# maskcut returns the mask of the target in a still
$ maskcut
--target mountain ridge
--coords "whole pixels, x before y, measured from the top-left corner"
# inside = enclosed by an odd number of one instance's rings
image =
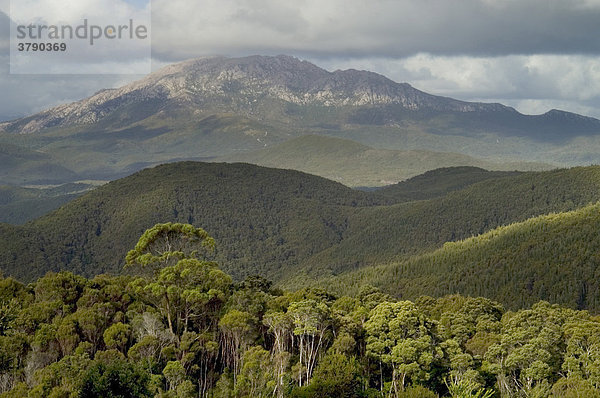
[[[468,102],[426,93],[417,89],[406,83],[397,83],[382,75],[372,72],[352,69],[329,72],[311,63],[287,55],[280,55],[275,57],[255,56],[241,58],[207,57],[190,60],[165,67],[140,80],[115,89],[104,89],[89,97],[73,103],[61,105],[31,116],[13,121],[0,123],[0,131],[12,131],[20,127],[19,133],[24,134],[37,132],[46,128],[91,124],[99,121],[118,107],[128,103],[132,98],[136,100],[172,100],[182,103],[197,102],[197,96],[223,95],[232,90],[237,90],[251,101],[266,95],[298,105],[352,106],[397,104],[408,110],[424,110],[467,112],[506,112],[533,117],[571,116],[589,122],[600,122],[596,119],[558,110],[551,110],[541,115],[523,115],[513,108],[497,103]],[[239,83],[240,87],[231,87]]]

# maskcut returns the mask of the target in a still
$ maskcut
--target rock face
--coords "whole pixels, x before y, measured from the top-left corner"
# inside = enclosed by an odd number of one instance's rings
[[[298,105],[343,106],[360,106],[397,104],[408,110],[423,110],[464,112],[483,111],[517,112],[512,109],[499,104],[470,103],[424,93],[405,83],[396,83],[381,75],[365,71],[349,70],[329,72],[310,63],[293,57],[280,55],[275,57],[255,56],[239,58],[210,57],[191,60],[166,67],[138,81],[117,89],[103,90],[86,99],[70,104],[62,105],[26,118],[0,124],[0,131],[5,131],[26,134],[53,127],[64,127],[97,123],[120,107],[131,104],[157,100],[163,103],[199,107],[208,104],[220,103],[224,111],[237,111],[242,108],[271,99],[279,100]]]

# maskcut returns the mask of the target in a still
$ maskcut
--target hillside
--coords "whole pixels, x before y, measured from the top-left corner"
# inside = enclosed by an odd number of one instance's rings
[[[44,167],[16,169],[10,174],[0,174],[0,184],[11,184],[34,179],[57,183],[88,179],[110,180],[122,177],[149,166],[183,160],[210,160],[220,156],[235,161],[241,153],[269,148],[304,135],[317,135],[348,139],[378,150],[415,151],[416,159],[433,168],[464,164],[460,156],[474,157],[497,163],[537,162],[560,165],[586,165],[600,162],[600,120],[555,110],[539,115],[524,115],[509,107],[498,104],[466,102],[425,93],[405,83],[398,83],[372,72],[352,70],[330,72],[308,62],[287,56],[250,56],[241,58],[207,57],[168,66],[138,81],[119,88],[102,90],[88,98],[69,104],[65,104],[18,120],[0,123],[0,142],[45,154]],[[396,154],[370,151],[368,155],[382,163],[363,161],[371,166],[364,176],[387,175]],[[320,160],[314,162],[309,171],[332,177],[345,175],[345,163]],[[453,153],[446,164],[432,158],[431,152]],[[401,178],[383,177],[372,181],[397,181]],[[408,176],[426,170],[417,166]],[[336,170],[324,169],[334,165]]]
[[[52,211],[69,202],[92,188],[96,185],[85,183],[67,184],[54,187],[40,188],[24,188],[12,186],[0,186],[0,222],[12,224],[22,224],[26,222],[42,216]]]
[[[76,179],[76,173],[64,167],[58,161],[48,154],[38,150],[32,150],[22,146],[5,143],[0,142],[0,185],[5,184],[23,185],[28,184],[50,184],[63,181],[70,181]]]
[[[497,227],[548,213],[574,210],[582,206],[597,202],[600,197],[600,167],[586,167],[542,172],[532,172],[490,179],[473,184],[465,188],[434,199],[358,209],[352,216],[343,240],[307,260],[304,265],[311,275],[334,275],[369,264],[381,263],[435,249],[447,242],[459,240],[478,235]],[[400,188],[398,200],[406,197]],[[436,180],[443,184],[447,181],[443,177]],[[399,185],[410,187],[411,182],[405,182]]]
[[[298,170],[330,179],[352,187],[376,187],[392,184],[441,167],[474,166],[490,170],[517,170],[526,171],[550,169],[551,166],[540,163],[515,162],[511,163],[495,163],[456,153],[448,153],[419,150],[406,151],[377,149],[346,139],[314,135],[307,135],[253,152],[230,155],[218,160],[246,162],[263,166]]]
[[[437,297],[457,293],[466,295],[491,297],[512,309],[522,308],[540,300],[545,300],[579,309],[600,310],[600,282],[597,277],[600,264],[600,237],[598,233],[600,226],[600,204],[594,204],[577,210],[536,217],[522,222],[498,228],[478,236],[457,242],[446,243],[438,250],[397,263],[370,268],[318,281],[310,281],[307,275],[295,279],[290,285],[314,285],[326,287],[334,292],[353,293],[366,284],[372,284],[391,294],[407,299],[413,299],[425,295]]]
[[[473,184],[490,179],[511,176],[516,176],[520,172],[512,171],[490,171],[477,167],[445,167],[432,170],[416,176],[396,184],[390,185],[380,188],[377,192],[381,195],[391,197],[397,200],[407,201],[431,199],[444,196],[451,192],[463,189]]]
[[[190,223],[201,226],[211,233],[219,243],[217,260],[237,277],[258,273],[276,276],[298,264],[303,259],[331,245],[340,239],[346,226],[346,219],[353,208],[375,203],[372,197],[328,180],[294,171],[285,171],[241,164],[192,163],[186,162],[155,167],[107,184],[86,194],[48,215],[19,227],[0,224],[1,245],[0,260],[3,272],[27,280],[43,274],[47,271],[67,269],[85,275],[93,275],[105,272],[120,272],[125,254],[135,243],[142,232],[156,223],[169,221]]]
[[[547,213],[572,210],[600,199],[600,167],[593,167],[498,176],[430,200],[405,202],[406,196],[385,196],[378,193],[355,191],[335,182],[295,171],[272,169],[244,164],[223,164],[184,162],[148,169],[97,188],[48,215],[21,226],[0,224],[0,263],[3,274],[31,280],[50,270],[69,270],[88,276],[106,272],[120,272],[125,254],[135,243],[142,231],[159,222],[184,222],[203,227],[218,241],[216,260],[237,279],[256,274],[267,275],[275,281],[287,279],[296,273],[305,271],[317,276],[338,274],[367,265],[393,261],[438,248],[445,243],[483,233],[497,227]],[[445,184],[446,179],[441,172],[435,183]]]

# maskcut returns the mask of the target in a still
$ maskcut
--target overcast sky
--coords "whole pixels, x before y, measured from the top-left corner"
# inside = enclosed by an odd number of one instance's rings
[[[308,60],[328,70],[353,68],[371,70],[430,93],[471,101],[500,102],[514,107],[523,113],[536,114],[557,108],[600,118],[600,0],[292,0],[152,0],[152,51],[155,68],[165,64],[205,55],[240,56],[254,54],[274,55],[287,54]],[[119,86],[141,75],[97,75],[85,76],[63,75],[12,75],[8,73],[9,57],[10,8],[8,0],[0,0],[0,58],[3,67],[0,71],[0,120],[21,116],[52,106],[86,97],[102,88]],[[93,16],[95,10],[121,10],[123,5],[145,7],[150,0],[13,0],[30,2],[33,9],[45,10],[39,4],[55,3],[54,13],[68,13],[76,5]]]

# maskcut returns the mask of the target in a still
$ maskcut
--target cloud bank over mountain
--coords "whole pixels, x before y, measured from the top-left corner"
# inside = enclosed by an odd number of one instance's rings
[[[467,0],[459,2],[406,0],[393,2],[387,1],[332,0],[325,3],[312,0],[294,2],[234,0],[229,1],[153,0],[152,5],[152,40],[154,61],[157,68],[165,64],[206,55],[290,54],[323,65],[330,70],[351,68],[372,70],[401,82],[406,81],[425,91],[471,101],[498,101],[514,107],[525,113],[542,113],[554,107],[600,118],[600,23],[600,2],[596,0],[511,1]],[[45,107],[77,99],[106,87],[114,87],[137,77],[109,76],[105,78],[69,76],[28,79],[9,75],[5,66],[0,74],[0,89],[9,94],[0,105],[2,119],[31,113]],[[8,65],[8,0],[1,0],[0,28],[2,32],[0,60],[4,66]],[[61,9],[68,10],[70,1],[93,9],[98,6],[97,0],[68,0],[61,2]]]

